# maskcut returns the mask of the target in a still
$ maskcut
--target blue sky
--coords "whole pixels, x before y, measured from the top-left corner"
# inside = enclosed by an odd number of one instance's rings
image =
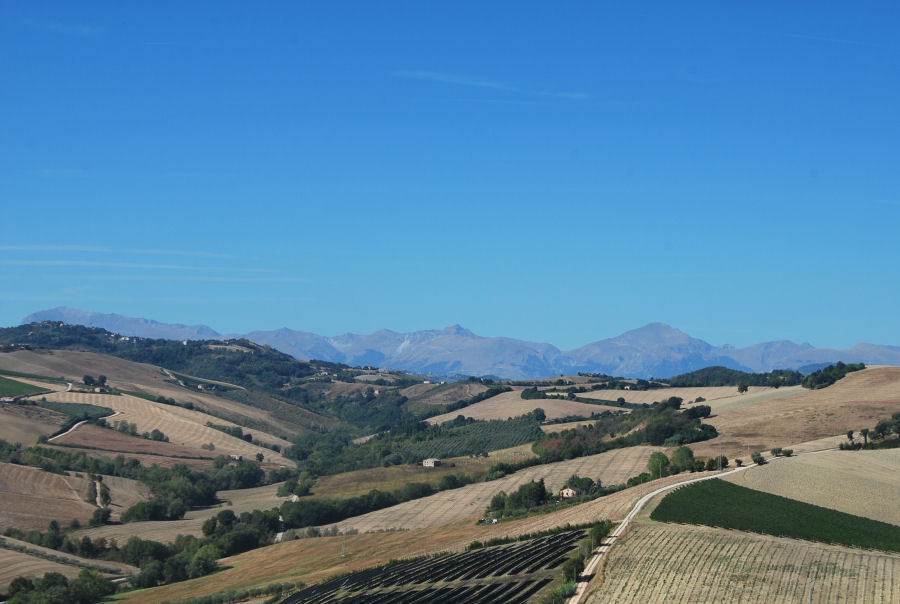
[[[60,305],[212,327],[224,333],[287,327],[330,335],[388,328],[405,332],[459,323],[482,335],[504,335],[572,348],[659,320],[715,344],[745,345],[779,338],[840,348],[862,341],[900,345],[900,169],[900,9],[896,3],[728,3],[144,2],[9,2],[0,3],[0,325],[15,325],[30,312]]]

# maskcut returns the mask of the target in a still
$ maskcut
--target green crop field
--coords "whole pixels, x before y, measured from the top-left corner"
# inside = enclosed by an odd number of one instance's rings
[[[763,492],[715,479],[692,484],[678,489],[663,499],[650,516],[657,521],[705,525],[808,540],[889,551],[900,551],[900,527]]]
[[[11,397],[38,393],[44,391],[44,389],[0,376],[0,397]]]
[[[36,404],[41,407],[62,413],[74,418],[91,419],[108,416],[113,413],[112,409],[95,405],[79,403],[66,403],[46,401],[42,401]]]
[[[505,421],[498,420],[473,422],[457,428],[453,428],[447,436],[407,444],[401,447],[402,453],[421,458],[436,457],[447,458],[468,455],[509,448],[532,442],[544,435],[537,422],[530,418],[523,417]]]

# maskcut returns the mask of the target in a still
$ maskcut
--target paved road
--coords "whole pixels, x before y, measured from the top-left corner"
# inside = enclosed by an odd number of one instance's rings
[[[52,441],[68,434],[72,432],[80,426],[87,423],[88,419],[77,423],[73,426],[67,431],[63,433],[48,439],[48,443]],[[101,419],[109,419],[116,416],[122,412],[117,411],[112,414]]]

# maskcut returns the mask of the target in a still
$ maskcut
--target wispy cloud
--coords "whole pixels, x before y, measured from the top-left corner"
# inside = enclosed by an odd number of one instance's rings
[[[554,91],[544,91],[536,92],[527,90],[502,81],[476,78],[466,75],[443,73],[423,70],[394,71],[396,77],[449,84],[458,86],[487,89],[513,93],[521,95],[573,100],[584,100],[591,98],[589,94],[581,92]]]
[[[46,178],[74,178],[83,177],[88,175],[88,171],[78,168],[38,168],[29,171],[30,175]]]
[[[780,34],[786,37],[835,44],[860,46],[870,48],[884,48],[881,46],[870,43],[865,41],[816,35],[798,33],[786,32]]]
[[[549,92],[543,91],[539,93],[542,96],[565,99],[580,100],[586,100],[590,98],[590,94],[579,92]]]
[[[463,86],[494,89],[508,91],[516,91],[517,89],[505,83],[493,81],[475,79],[468,76],[433,72],[429,71],[399,71],[394,74],[399,77],[422,80],[433,81]]]
[[[86,38],[92,37],[105,32],[104,28],[83,24],[66,23],[54,21],[41,21],[29,19],[23,21],[26,25],[49,33]]]
[[[156,264],[121,262],[77,260],[66,260],[53,259],[49,260],[0,260],[0,265],[13,266],[52,267],[87,267],[120,268],[156,270],[191,271],[221,271],[259,273],[276,273],[281,272],[273,269],[242,268],[219,266],[198,266],[167,264]]]
[[[73,245],[15,245],[0,246],[0,251],[39,251],[62,252],[88,252],[112,254],[159,255],[213,258],[229,258],[234,257],[224,254],[205,251],[189,250],[161,249],[114,249],[95,246]]]

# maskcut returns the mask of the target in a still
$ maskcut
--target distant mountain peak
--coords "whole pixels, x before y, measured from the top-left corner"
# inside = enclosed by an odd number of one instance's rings
[[[441,333],[452,335],[457,335],[469,337],[478,337],[473,332],[465,328],[458,324],[455,324],[442,330]]]
[[[746,371],[769,371],[773,369],[795,369],[803,366],[839,361],[900,366],[900,347],[882,346],[862,343],[845,350],[818,349],[807,343],[798,344],[785,340],[765,342],[741,348],[711,345],[663,322],[653,322],[611,338],[595,341],[574,350],[561,351],[554,346],[503,337],[482,337],[457,324],[438,330],[425,330],[403,333],[383,329],[367,335],[349,333],[331,337],[284,328],[231,336],[270,346],[304,361],[311,359],[398,369],[414,373],[447,376],[498,376],[509,379],[532,379],[579,372],[602,373],[627,377],[668,377],[715,365]],[[141,337],[171,339],[220,339],[220,334],[203,325],[188,326],[93,312],[63,306],[29,315],[23,322],[55,321],[103,328],[116,333]]]

